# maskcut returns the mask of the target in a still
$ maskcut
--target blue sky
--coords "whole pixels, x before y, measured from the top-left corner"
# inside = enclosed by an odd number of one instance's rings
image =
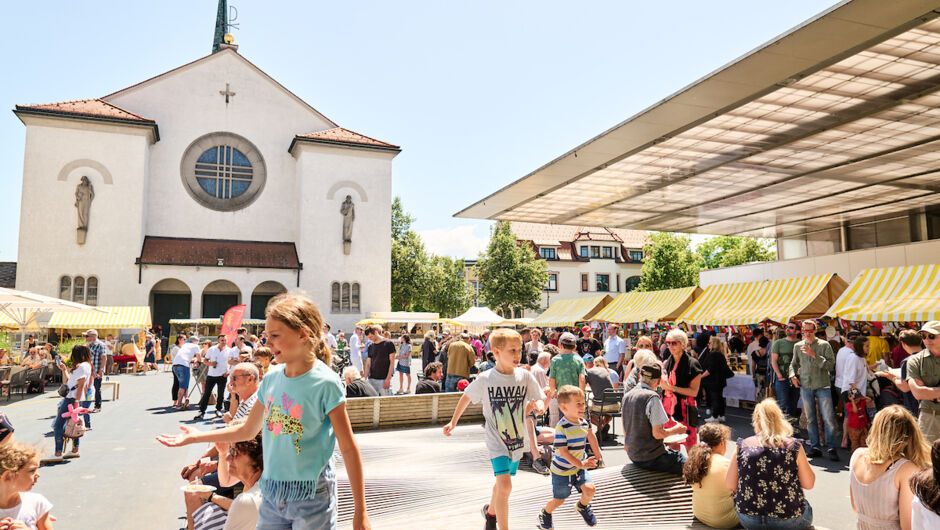
[[[393,189],[417,220],[415,226],[432,252],[474,258],[488,238],[489,222],[452,218],[455,212],[835,4],[832,0],[746,1],[742,0],[566,2],[555,1],[393,2],[322,2],[275,0],[235,0],[240,28],[234,31],[239,52],[340,125],[403,147],[395,161]],[[0,217],[0,260],[16,260],[25,129],[11,111],[14,105],[99,97],[200,57],[210,52],[217,0],[167,0],[163,2],[81,1],[73,2],[8,2],[0,35],[5,80],[0,87],[0,155],[0,182],[4,191]],[[72,204],[37,204],[30,208],[71,208]]]

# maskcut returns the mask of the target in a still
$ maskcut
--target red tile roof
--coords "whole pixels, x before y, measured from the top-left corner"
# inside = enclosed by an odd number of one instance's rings
[[[155,123],[152,119],[145,118],[100,99],[87,99],[46,104],[28,105],[16,105],[17,110],[46,112],[56,114],[67,114],[82,117],[92,117],[136,121],[144,123]]]
[[[619,241],[627,248],[638,249],[642,248],[646,240],[647,232],[640,230],[569,225],[558,225],[535,223],[519,222],[513,221],[511,227],[518,240],[530,240],[539,245],[550,246],[559,245],[565,242],[584,241]]]
[[[301,267],[294,242],[264,242],[146,236],[142,248],[139,263],[144,264],[193,266],[211,266],[298,269]]]
[[[340,127],[333,128],[313,133],[297,135],[296,139],[301,139],[342,144],[352,144],[392,149],[399,149],[399,146],[378,140],[344,128]]]

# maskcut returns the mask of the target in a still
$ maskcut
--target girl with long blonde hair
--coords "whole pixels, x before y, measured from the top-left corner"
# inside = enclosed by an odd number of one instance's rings
[[[901,406],[892,405],[878,412],[872,423],[868,437],[868,446],[857,449],[852,455],[850,462],[850,497],[853,509],[858,513],[857,528],[864,530],[885,529],[898,529],[909,530],[911,526],[912,502],[914,495],[911,486],[911,477],[918,471],[927,467],[930,463],[929,448],[913,416]]]
[[[291,528],[294,523],[303,523],[308,528],[337,528],[337,504],[336,481],[332,456],[335,445],[339,444],[354,501],[353,529],[358,530],[370,528],[365,501],[361,458],[347,415],[343,388],[330,363],[331,353],[322,336],[323,321],[320,312],[310,299],[301,295],[285,293],[271,299],[266,310],[266,329],[269,339],[267,344],[278,364],[265,375],[257,393],[258,398],[244,424],[206,432],[182,425],[183,435],[160,435],[157,440],[170,447],[200,442],[237,442],[251,439],[261,432],[264,458],[263,473],[260,481],[263,501],[259,513],[258,528]]]

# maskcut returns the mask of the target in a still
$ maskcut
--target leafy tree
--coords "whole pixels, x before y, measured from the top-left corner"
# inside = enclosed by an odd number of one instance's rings
[[[400,198],[396,196],[393,201],[391,212],[391,235],[393,240],[401,241],[404,237],[406,232],[411,231],[411,226],[415,219],[405,211]]]
[[[428,270],[427,298],[424,308],[428,311],[436,312],[444,316],[454,317],[468,309],[472,303],[473,294],[472,289],[464,277],[464,260],[455,260],[444,256],[430,255]]]
[[[479,278],[480,294],[484,302],[495,311],[510,315],[514,310],[536,309],[540,307],[542,291],[548,279],[545,260],[536,259],[533,249],[527,245],[519,245],[508,222],[500,222],[495,225],[486,251],[481,254],[476,266]]]
[[[422,241],[419,235],[411,229],[411,225],[414,220],[404,209],[399,197],[395,197],[392,206],[391,220],[392,228],[391,273],[391,301],[392,309],[396,311],[406,311],[411,310],[426,298],[426,289],[428,278],[428,257]]]
[[[716,236],[706,240],[698,246],[696,250],[700,257],[703,269],[709,269],[734,266],[752,262],[769,261],[776,259],[776,252],[771,247],[771,241],[749,237],[729,236]]]
[[[644,247],[644,256],[640,283],[637,288],[638,291],[650,291],[693,286],[698,284],[698,276],[700,262],[698,257],[691,249],[689,237],[665,232],[649,233],[647,244]]]

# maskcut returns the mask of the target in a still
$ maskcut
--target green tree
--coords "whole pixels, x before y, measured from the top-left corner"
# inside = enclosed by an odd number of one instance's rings
[[[392,204],[391,220],[392,230],[391,267],[391,300],[392,310],[399,311],[408,311],[421,304],[426,298],[426,287],[428,280],[428,256],[420,236],[410,228],[414,219],[404,209],[399,197],[395,197]]]
[[[476,266],[479,278],[480,294],[484,302],[495,311],[500,310],[506,315],[511,315],[514,310],[539,309],[543,288],[548,279],[545,261],[536,258],[533,249],[526,245],[519,245],[508,222],[498,222],[493,229],[487,249],[481,254]]]
[[[736,236],[715,236],[706,240],[697,247],[696,251],[701,258],[702,268],[707,269],[734,266],[752,262],[771,261],[777,257],[770,240]]]
[[[649,241],[644,247],[644,256],[640,283],[637,288],[638,291],[650,291],[693,286],[698,284],[698,274],[700,267],[700,258],[691,250],[690,237],[664,232],[649,233]]]
[[[469,284],[464,277],[464,260],[457,260],[442,256],[432,255],[429,257],[427,293],[424,309],[438,313],[442,316],[451,317],[457,316],[469,308],[472,302],[473,293]]]

